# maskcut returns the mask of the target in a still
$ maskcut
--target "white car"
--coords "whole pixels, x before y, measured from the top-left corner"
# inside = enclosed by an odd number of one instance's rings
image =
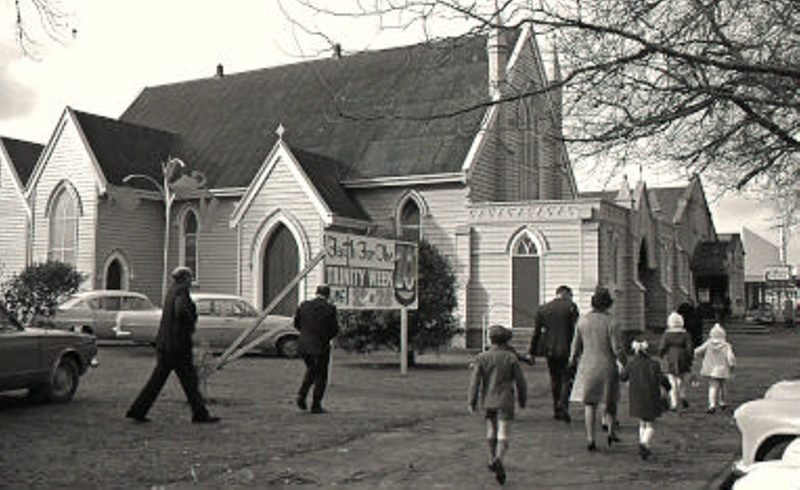
[[[763,398],[747,402],[736,409],[734,416],[742,437],[742,458],[735,463],[727,485],[742,478],[765,462],[781,460],[789,446],[796,442],[800,436],[800,380],[788,380],[776,383],[767,390]],[[799,473],[796,481],[800,481]]]
[[[247,301],[239,296],[218,293],[192,292],[191,296],[197,306],[198,318],[196,329],[193,339],[195,346],[217,351],[223,350],[232,344],[244,330],[252,326],[260,316],[260,312]],[[264,353],[275,353],[288,357],[297,357],[299,353],[299,333],[293,326],[293,317],[280,315],[268,315],[242,345],[269,331],[269,336],[256,348]],[[161,318],[161,309],[151,311],[131,312],[124,312],[120,314],[114,330],[118,339],[129,339],[136,343],[154,345]]]
[[[118,314],[123,311],[159,311],[146,295],[137,292],[121,290],[93,290],[75,293],[57,306],[54,314],[50,317],[39,317],[35,325],[46,328],[56,328],[93,334],[99,339],[116,339],[114,328],[118,320]]]

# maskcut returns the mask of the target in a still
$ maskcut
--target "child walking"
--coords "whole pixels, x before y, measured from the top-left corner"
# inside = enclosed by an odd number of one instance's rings
[[[686,376],[691,370],[694,349],[689,332],[684,329],[684,318],[678,312],[672,312],[667,318],[667,328],[659,343],[658,354],[662,359],[665,373],[671,385],[670,394],[670,410],[687,409],[689,404],[686,399]]]
[[[662,372],[658,361],[651,358],[647,353],[648,345],[647,340],[633,340],[632,345],[634,356],[622,371],[622,379],[629,381],[629,398],[630,406],[629,411],[631,416],[639,419],[639,440],[638,449],[640,458],[644,460],[651,455],[651,442],[655,431],[654,422],[663,412],[666,408],[666,402],[662,394],[662,387],[665,392],[670,390],[670,382]]]
[[[701,374],[709,379],[708,404],[707,413],[712,414],[718,409],[724,410],[726,406],[726,384],[736,363],[734,354],[731,344],[726,341],[726,334],[724,328],[717,322],[709,332],[709,339],[695,350],[695,356],[703,356]]]
[[[489,328],[489,338],[492,346],[476,358],[469,388],[468,407],[471,414],[477,410],[479,400],[485,412],[486,422],[486,438],[489,460],[489,467],[500,484],[504,484],[506,480],[506,473],[503,463],[503,459],[508,448],[510,433],[510,423],[514,419],[515,397],[521,408],[525,408],[527,396],[527,384],[518,357],[509,344],[512,335],[512,331],[498,324]]]

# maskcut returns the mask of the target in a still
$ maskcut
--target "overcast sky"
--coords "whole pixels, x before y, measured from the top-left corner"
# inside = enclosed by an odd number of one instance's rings
[[[235,0],[208,2],[181,0],[61,0],[73,14],[70,23],[77,33],[63,45],[52,42],[45,46],[36,60],[24,56],[15,42],[13,0],[0,1],[0,135],[41,143],[47,142],[65,106],[112,118],[118,117],[144,87],[212,76],[218,63],[222,63],[227,74],[294,62],[325,55],[326,42],[318,37],[313,39],[294,28],[278,8],[277,0]],[[717,231],[722,233],[739,232],[744,225],[778,246],[779,240],[772,212],[768,204],[730,195],[719,200],[709,191],[712,212]],[[374,23],[341,22],[333,25],[326,19],[323,29],[343,46],[345,52],[415,43],[423,38],[419,32],[387,32]],[[673,186],[685,184],[668,173],[645,171],[645,180],[649,186]],[[800,266],[800,230],[796,230],[790,243],[789,261]],[[596,180],[577,171],[579,191],[596,190]],[[639,179],[638,169],[631,169],[628,176],[631,183]],[[611,180],[609,187],[616,188],[620,177]],[[447,36],[446,25],[436,36]]]

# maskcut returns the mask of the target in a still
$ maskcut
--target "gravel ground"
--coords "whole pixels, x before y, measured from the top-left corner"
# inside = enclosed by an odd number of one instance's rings
[[[150,413],[153,423],[136,424],[124,419],[124,411],[146,379],[154,362],[150,348],[121,345],[102,345],[100,355],[101,366],[85,375],[73,402],[60,405],[32,405],[19,393],[0,395],[0,487],[148,488],[318,486],[429,488],[481,488],[497,486],[485,465],[483,418],[466,414],[466,399],[470,354],[463,352],[419,356],[420,366],[401,376],[396,353],[379,352],[364,356],[336,352],[326,404],[331,413],[316,416],[296,410],[292,400],[303,371],[302,361],[247,355],[212,376],[206,386],[212,412],[224,418],[218,426],[191,425],[189,411],[176,378],[171,378]],[[705,384],[689,389],[690,410],[681,415],[669,413],[657,422],[653,458],[643,463],[636,454],[637,422],[627,417],[627,387],[622,391],[620,444],[591,454],[585,450],[581,406],[572,406],[572,425],[552,420],[545,362],[525,368],[529,384],[529,408],[521,411],[514,424],[507,464],[509,488],[712,488],[739,454],[739,435],[730,414],[705,415]],[[762,394],[769,385],[781,379],[800,378],[800,334],[780,329],[769,335],[731,335],[740,366],[731,385],[731,408]]]

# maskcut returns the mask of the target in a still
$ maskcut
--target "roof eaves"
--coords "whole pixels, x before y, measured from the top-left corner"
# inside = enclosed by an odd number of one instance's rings
[[[347,188],[367,188],[390,187],[426,184],[425,185],[449,183],[458,183],[462,184],[466,183],[466,175],[462,172],[453,172],[449,173],[414,175],[399,177],[388,177],[361,179],[356,179],[343,181],[342,185]]]

